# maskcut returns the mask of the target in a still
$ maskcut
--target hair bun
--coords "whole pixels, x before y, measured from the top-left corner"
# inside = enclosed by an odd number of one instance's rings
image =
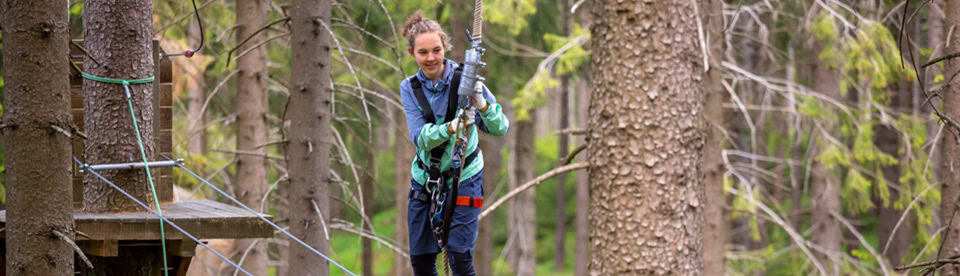
[[[423,11],[418,9],[417,11],[416,11],[409,17],[405,20],[402,33],[403,37],[408,37],[410,34],[410,29],[415,25],[420,22],[424,20],[424,18]]]

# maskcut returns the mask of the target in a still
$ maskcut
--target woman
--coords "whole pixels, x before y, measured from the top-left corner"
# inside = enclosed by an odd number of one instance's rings
[[[482,94],[469,98],[477,108],[473,120],[460,121],[456,108],[460,72],[458,64],[444,57],[445,52],[451,49],[448,36],[436,21],[424,18],[421,11],[416,11],[404,24],[403,35],[408,38],[409,46],[408,51],[416,60],[419,69],[418,73],[401,81],[401,96],[411,141],[416,146],[417,156],[411,165],[412,179],[408,207],[408,220],[411,262],[416,275],[436,275],[436,256],[441,250],[431,224],[430,210],[431,206],[430,192],[436,183],[454,184],[451,167],[451,156],[457,135],[469,134],[466,152],[462,159],[460,177],[455,207],[447,205],[443,208],[454,208],[446,241],[446,250],[454,275],[475,275],[472,262],[472,254],[478,231],[478,216],[482,201],[482,177],[483,159],[477,144],[478,130],[494,136],[503,136],[507,131],[509,123],[500,106],[489,90],[481,84]]]

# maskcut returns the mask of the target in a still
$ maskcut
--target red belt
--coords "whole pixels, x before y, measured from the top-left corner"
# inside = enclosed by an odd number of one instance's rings
[[[456,205],[459,206],[465,206],[469,207],[482,208],[483,200],[482,198],[471,197],[467,196],[458,196],[456,199]]]

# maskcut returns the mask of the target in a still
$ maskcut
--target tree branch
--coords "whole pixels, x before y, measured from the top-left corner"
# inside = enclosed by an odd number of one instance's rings
[[[75,242],[64,234],[56,230],[51,231],[54,235],[62,240],[72,247],[89,269],[93,269],[94,267],[90,261],[85,255],[81,249],[77,246]]]
[[[490,214],[497,208],[505,202],[522,192],[560,173],[586,168],[591,166],[583,161],[578,163],[572,164],[556,168],[539,176],[532,180],[509,192],[504,196],[483,210],[483,211],[479,216],[477,221],[481,220]]]
[[[567,156],[563,163],[561,163],[562,165],[566,165],[571,163],[574,158],[581,152],[586,149],[587,144],[582,144],[577,147],[570,153]]]

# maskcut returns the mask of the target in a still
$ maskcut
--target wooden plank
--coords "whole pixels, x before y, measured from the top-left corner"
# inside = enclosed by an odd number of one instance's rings
[[[114,257],[118,256],[118,252],[119,244],[117,240],[78,240],[77,244],[86,255],[90,255],[104,257]]]
[[[172,132],[169,130],[160,130],[155,140],[158,152],[162,152],[168,156],[171,156],[169,154],[172,150]]]
[[[166,240],[166,246],[169,254],[182,257],[194,257],[197,244],[194,240],[186,239],[184,240]]]
[[[231,239],[272,237],[274,229],[269,225],[245,210],[210,200],[196,200],[192,201],[180,201],[162,207],[164,216],[191,234],[200,239]],[[152,214],[143,212],[137,213],[97,213],[75,212],[74,216],[77,231],[84,232],[86,236],[77,236],[77,240],[160,240],[159,218]],[[165,224],[164,231],[168,240],[189,239],[173,227]],[[5,211],[0,211],[0,227],[4,226],[6,220]],[[0,233],[1,238],[6,233]]]
[[[83,122],[84,116],[82,108],[78,110],[76,109],[73,110],[71,110],[74,120],[74,122],[81,131],[82,131],[84,126]]]
[[[155,133],[159,133],[165,129],[169,129],[172,125],[172,108],[168,107],[161,107],[154,112],[154,122],[160,126]]]
[[[157,67],[157,80],[161,83],[168,83],[172,82],[172,61],[168,58],[162,58],[159,63]]]
[[[173,84],[169,82],[163,82],[165,83],[160,83],[159,96],[158,100],[161,107],[172,107],[172,96]]]
[[[70,88],[71,103],[71,109],[78,109],[82,110],[83,108],[83,98],[82,87],[76,86],[74,86]]]

